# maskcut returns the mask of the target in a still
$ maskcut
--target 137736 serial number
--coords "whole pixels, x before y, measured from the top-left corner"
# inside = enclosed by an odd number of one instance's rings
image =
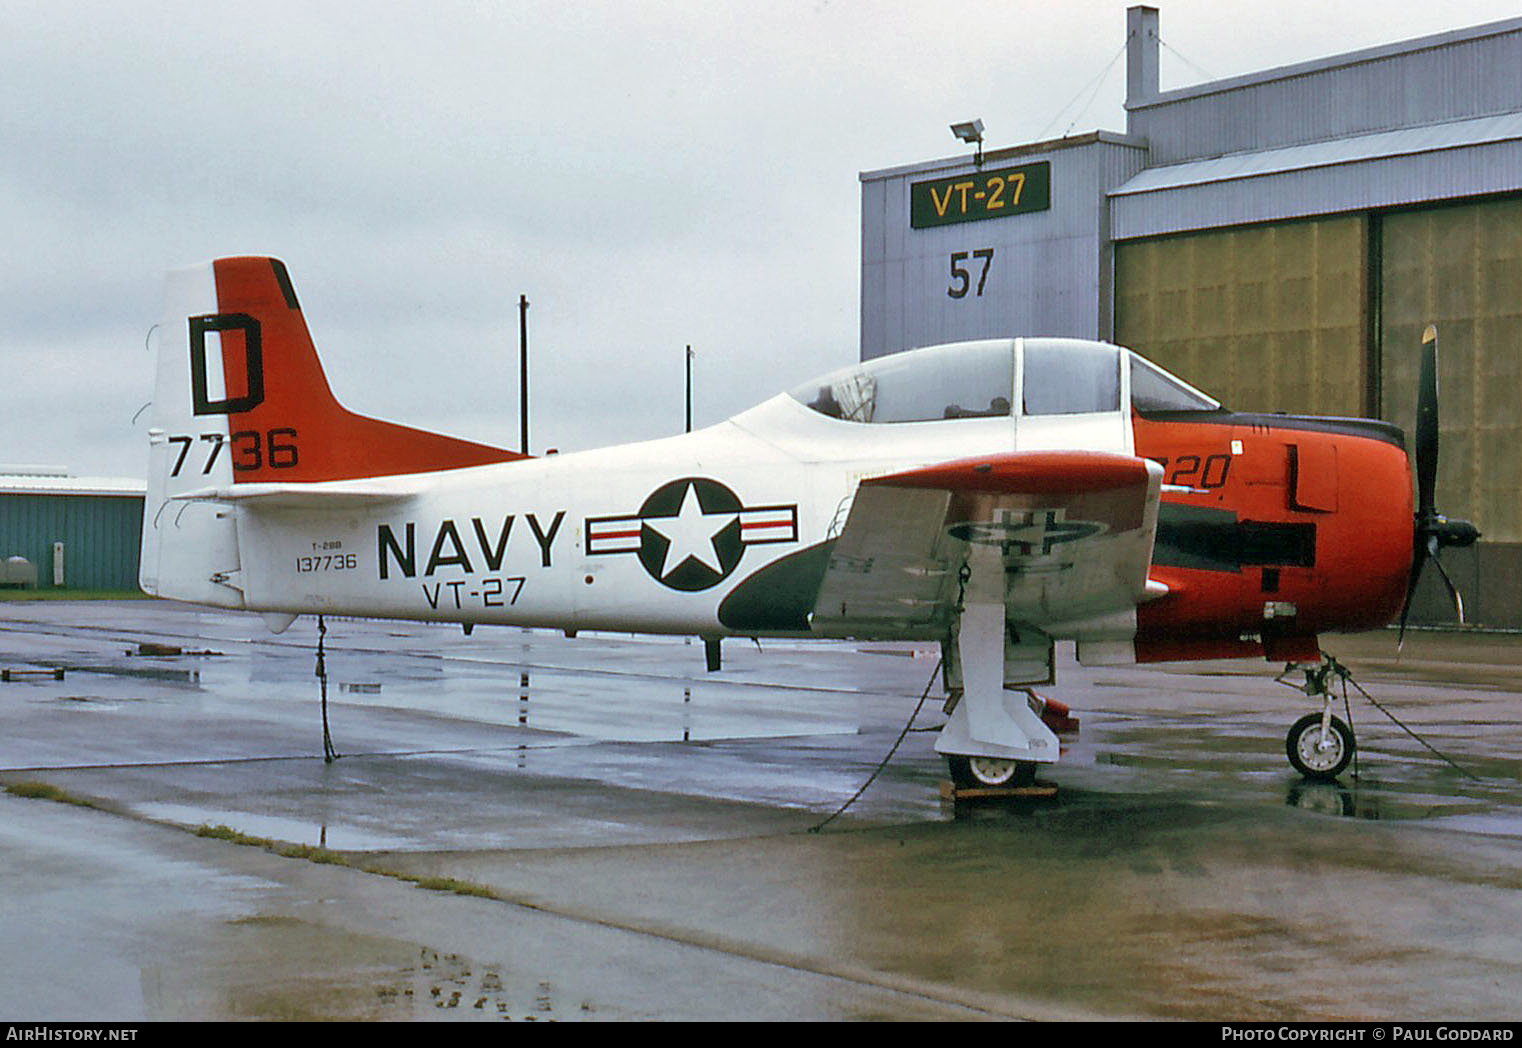
[[[358,568],[358,559],[356,553],[317,554],[295,557],[295,569],[297,573],[304,573],[354,570]]]

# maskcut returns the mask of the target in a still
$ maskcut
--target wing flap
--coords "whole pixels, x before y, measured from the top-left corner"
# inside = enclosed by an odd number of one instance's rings
[[[956,572],[961,551],[943,527],[951,497],[949,491],[930,489],[894,489],[867,482],[859,487],[846,524],[833,549],[810,625],[815,631],[843,637],[860,633],[909,637],[935,634],[946,621],[948,593],[954,597]]]

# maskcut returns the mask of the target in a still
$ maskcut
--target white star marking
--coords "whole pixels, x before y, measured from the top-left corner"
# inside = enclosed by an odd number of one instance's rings
[[[737,518],[738,514],[734,511],[709,514],[702,511],[693,484],[689,483],[677,516],[661,518],[645,518],[644,523],[670,542],[659,575],[663,579],[690,558],[710,568],[717,574],[724,573],[713,541],[721,531]]]

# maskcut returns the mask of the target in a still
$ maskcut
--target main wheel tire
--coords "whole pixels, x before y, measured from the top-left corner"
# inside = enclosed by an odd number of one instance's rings
[[[1317,781],[1333,781],[1347,768],[1355,753],[1355,741],[1352,731],[1339,717],[1330,717],[1328,730],[1323,738],[1322,726],[1323,714],[1313,713],[1300,718],[1289,730],[1286,740],[1286,751],[1290,763],[1305,778]]]
[[[991,788],[1021,786],[1032,784],[1036,773],[1036,763],[1003,758],[972,756],[947,756],[948,764],[953,782],[958,788]]]

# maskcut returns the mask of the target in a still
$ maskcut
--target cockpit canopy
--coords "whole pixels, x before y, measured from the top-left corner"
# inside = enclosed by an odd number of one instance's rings
[[[837,371],[790,391],[792,397],[817,412],[833,418],[862,423],[896,423],[1010,416],[1016,403],[1024,416],[1071,415],[1120,411],[1123,397],[1128,397],[1133,410],[1143,415],[1167,412],[1220,410],[1220,404],[1130,351],[1110,344],[1072,339],[1030,338],[955,343],[888,355]]]

